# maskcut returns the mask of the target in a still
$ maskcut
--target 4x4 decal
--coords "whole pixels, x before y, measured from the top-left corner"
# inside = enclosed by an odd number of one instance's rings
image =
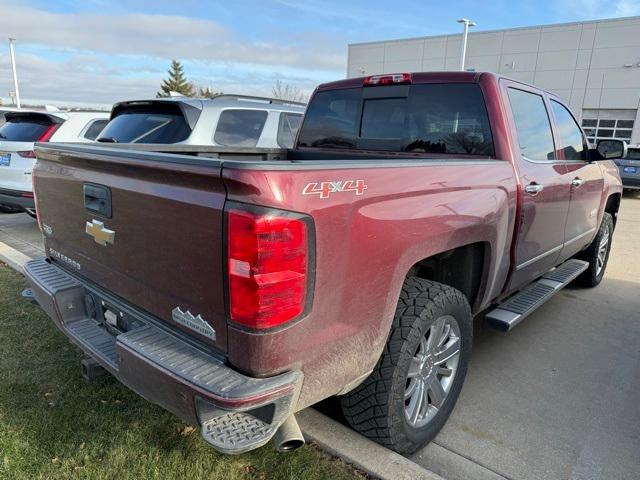
[[[363,179],[359,179],[357,180],[341,180],[337,181],[315,182],[308,183],[304,188],[302,192],[303,195],[319,195],[321,199],[329,198],[330,194],[340,192],[355,192],[355,195],[363,195],[364,191],[368,188]]]

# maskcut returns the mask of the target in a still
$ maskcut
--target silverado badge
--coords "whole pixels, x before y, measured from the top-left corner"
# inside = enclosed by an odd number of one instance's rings
[[[104,223],[94,219],[93,218],[92,222],[86,222],[86,227],[85,232],[89,235],[93,237],[95,242],[101,245],[105,246],[109,243],[110,244],[114,244],[115,235],[115,231],[105,228]]]
[[[180,307],[175,307],[172,311],[172,318],[175,322],[193,330],[198,333],[215,341],[216,339],[216,331],[204,320],[200,314],[194,316],[188,309],[186,312],[180,309]]]

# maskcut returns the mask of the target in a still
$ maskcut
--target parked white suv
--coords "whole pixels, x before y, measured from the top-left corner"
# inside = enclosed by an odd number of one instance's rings
[[[305,109],[305,104],[267,98],[222,94],[210,99],[197,99],[180,96],[176,97],[148,100],[120,102],[114,105],[109,123],[96,140],[102,142],[155,144],[174,144],[204,146],[233,147],[291,148]]]
[[[0,127],[0,211],[5,212],[23,210],[34,217],[35,211],[31,175],[35,161],[34,142],[92,142],[108,122],[108,112],[74,112],[26,110],[4,112],[4,122]]]

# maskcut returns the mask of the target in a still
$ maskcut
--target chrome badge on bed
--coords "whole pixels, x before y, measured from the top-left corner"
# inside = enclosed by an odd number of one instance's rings
[[[181,307],[177,307],[172,310],[172,317],[173,321],[186,327],[198,333],[215,341],[216,337],[216,331],[204,320],[199,313],[196,317],[189,311],[184,311],[179,308]]]

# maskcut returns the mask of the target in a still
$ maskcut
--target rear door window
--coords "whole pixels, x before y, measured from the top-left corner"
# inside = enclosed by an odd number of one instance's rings
[[[44,115],[33,115],[35,116],[23,115],[17,116],[7,115],[6,122],[0,128],[0,140],[23,142],[34,142],[41,138],[54,123]]]
[[[109,121],[108,119],[98,119],[92,121],[84,131],[83,138],[90,140],[95,140],[105,127]]]
[[[558,149],[563,151],[565,160],[578,160],[587,161],[587,154],[586,143],[581,130],[571,113],[561,104],[551,99],[551,106],[556,122],[556,126],[560,136]]]
[[[225,146],[248,147],[255,147],[260,137],[268,116],[268,112],[264,110],[229,109],[223,111],[220,115],[214,136],[214,141],[219,145]]]
[[[404,94],[399,95],[396,87],[370,87],[322,91],[316,94],[308,107],[299,137],[299,147],[339,148],[405,152],[492,156],[494,152],[490,126],[483,96],[478,84],[448,84],[415,84],[403,90]],[[363,95],[367,88],[376,89],[374,96]]]
[[[148,108],[135,108],[122,110],[117,116],[112,119],[100,133],[96,140],[106,142],[155,144],[171,144],[186,140],[191,135],[191,130],[179,108],[171,109],[156,109]]]
[[[508,88],[508,94],[522,156],[531,160],[555,160],[555,149],[549,116],[542,96],[514,88]]]
[[[292,147],[300,125],[302,118],[302,114],[285,113],[280,113],[279,128],[278,126],[277,142],[280,147],[285,148],[290,148]]]

